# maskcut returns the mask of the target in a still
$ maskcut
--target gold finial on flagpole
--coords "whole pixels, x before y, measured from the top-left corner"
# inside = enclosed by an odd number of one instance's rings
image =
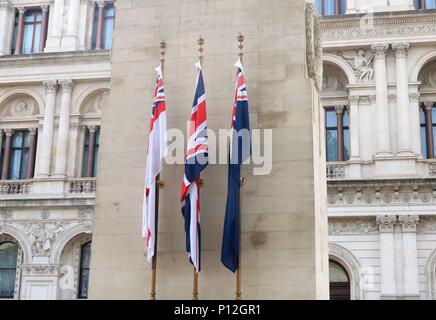
[[[199,58],[201,64],[203,61],[204,44],[205,42],[204,38],[200,35],[200,36],[197,42],[199,46],[199,50],[198,48],[199,54]]]
[[[243,55],[244,55],[243,50],[244,46],[243,43],[245,38],[243,34],[242,36],[242,33],[239,33],[237,37],[237,41],[239,42],[239,47],[240,51],[239,56],[241,60],[242,63]]]

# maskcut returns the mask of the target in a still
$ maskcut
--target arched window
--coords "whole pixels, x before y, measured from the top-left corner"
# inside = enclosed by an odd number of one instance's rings
[[[89,272],[90,268],[91,252],[91,242],[89,242],[84,244],[81,248],[80,263],[79,278],[78,299],[87,299],[88,297]]]
[[[346,13],[346,0],[316,0],[316,4],[318,15],[323,16],[330,16],[344,14]]]
[[[428,159],[432,159],[436,158],[435,149],[436,151],[435,141],[436,143],[436,104],[432,103],[423,103],[421,107],[420,115],[421,137],[422,153],[424,158]]]
[[[344,267],[337,262],[333,260],[329,260],[330,296],[330,300],[351,300],[351,288],[350,279],[348,274]]]
[[[436,9],[436,0],[414,0],[414,3],[415,9]]]
[[[16,273],[17,265],[18,249],[18,245],[14,243],[10,242],[5,242],[0,244],[0,298],[6,299],[9,298],[14,298],[14,294]]]
[[[327,160],[329,162],[348,161],[350,158],[350,140],[349,119],[349,115],[347,110],[342,106],[337,107],[326,108],[326,138]]]

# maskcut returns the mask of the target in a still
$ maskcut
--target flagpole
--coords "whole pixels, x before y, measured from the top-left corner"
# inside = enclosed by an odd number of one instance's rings
[[[193,285],[192,300],[198,300],[198,292],[199,294],[198,287],[198,273],[194,265],[193,274]],[[198,41],[197,41],[199,48],[198,47],[200,65],[202,65],[203,61],[204,43],[204,39],[200,34]],[[198,186],[199,192],[198,197],[200,197],[200,188],[202,187],[203,183],[202,179],[200,179],[200,175],[199,174],[198,181]]]
[[[238,267],[236,273],[236,300],[242,300],[241,276],[241,244],[240,246],[238,262]],[[241,65],[243,61],[243,55],[244,55],[243,51],[244,45],[243,46],[244,38],[244,37],[240,32],[237,37],[237,41],[240,43],[238,47],[240,51],[239,54]],[[241,240],[241,209],[240,211],[241,206],[240,195],[238,199],[239,213],[239,229],[240,227],[239,233],[239,237]],[[244,177],[240,177],[240,181],[241,187],[243,186],[245,181]]]
[[[157,267],[157,253],[158,231],[158,224],[159,202],[159,188],[164,186],[164,181],[160,180],[160,173],[156,178],[155,207],[155,238],[154,255],[152,261],[152,277],[151,281],[150,300],[156,300],[156,289]],[[160,61],[161,63],[162,77],[164,72],[164,67],[166,48],[166,44],[164,40],[160,44],[160,49],[161,49],[160,53],[161,57]]]

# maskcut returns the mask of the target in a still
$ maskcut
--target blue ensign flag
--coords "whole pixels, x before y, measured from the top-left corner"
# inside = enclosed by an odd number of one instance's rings
[[[228,178],[228,191],[224,227],[222,247],[221,260],[225,267],[235,273],[239,266],[240,244],[240,208],[241,166],[251,155],[251,146],[248,99],[244,73],[241,61],[239,59],[235,65],[237,68],[237,81],[232,118],[232,132],[229,153]]]

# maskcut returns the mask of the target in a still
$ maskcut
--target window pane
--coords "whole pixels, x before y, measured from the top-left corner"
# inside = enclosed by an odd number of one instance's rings
[[[18,247],[16,244],[7,242],[0,245],[0,298],[13,298],[14,294],[15,285],[16,267],[17,265]]]
[[[12,147],[14,148],[18,148],[22,147],[23,143],[23,133],[21,132],[15,132],[13,135]]]
[[[42,11],[38,11],[36,12],[35,13],[36,17],[36,21],[38,22],[42,22]]]
[[[343,126],[345,127],[349,127],[349,114],[348,112],[344,112],[343,119]]]
[[[434,152],[434,158],[436,158],[436,127],[433,127],[433,140],[435,154]]]
[[[35,31],[34,40],[33,48],[32,52],[39,52],[40,41],[41,37],[42,28],[41,24],[37,24],[35,27]]]
[[[93,170],[93,177],[97,177],[98,162],[99,152],[99,148],[97,145],[95,148],[95,154]]]
[[[335,0],[324,0],[324,5],[325,15],[335,15]]]
[[[88,243],[82,246],[81,259],[81,268],[88,268],[90,267],[91,251],[91,243]]]
[[[434,106],[432,109],[432,123],[435,124],[436,124],[436,109]]]
[[[23,46],[22,53],[24,54],[28,54],[32,53],[32,42],[33,38],[34,26],[33,24],[29,25],[25,25],[24,29]]]
[[[329,262],[329,274],[330,282],[343,283],[347,283],[349,282],[348,277],[346,273],[343,268],[340,267],[337,263],[330,261]]]
[[[344,129],[344,160],[346,161],[350,160],[350,132],[347,128],[345,131]]]
[[[330,162],[338,161],[337,154],[337,131],[335,130],[328,130],[326,139],[327,141],[327,161]]]
[[[347,4],[347,0],[340,0],[340,4],[339,11],[340,14],[345,14],[347,9],[346,2]]]
[[[427,0],[425,1],[426,9],[435,9],[436,7],[436,0]]]
[[[20,178],[21,159],[22,155],[22,151],[20,150],[12,150],[11,162],[10,167],[10,179],[13,180],[19,180]]]
[[[105,49],[110,49],[112,46],[112,37],[114,20],[112,19],[107,19],[109,20],[105,20],[104,30],[103,47]]]
[[[425,125],[426,121],[425,123],[425,113],[423,109],[421,107],[420,112],[420,121],[421,125]]]
[[[89,271],[90,266],[91,254],[91,242],[82,246],[81,251],[80,274],[79,287],[78,294],[78,298],[86,299],[88,296]]]
[[[320,15],[321,17],[322,13],[322,1],[324,0],[316,0],[316,7],[318,15]]]
[[[104,16],[107,17],[114,17],[115,13],[114,5],[112,4],[107,4],[104,9]]]
[[[27,11],[25,14],[25,22],[27,23],[34,22],[34,12],[32,11]]]
[[[330,128],[336,128],[337,126],[337,116],[335,111],[327,111],[326,113],[326,117],[327,127]]]
[[[29,158],[29,153],[28,148],[27,150],[23,150],[22,153],[21,159],[20,174],[19,179],[27,179],[27,173]]]
[[[427,144],[426,133],[426,129],[425,127],[421,127],[421,138],[422,154],[424,159],[427,159]]]
[[[89,154],[88,148],[89,147],[85,146],[83,156],[82,173],[82,177],[86,177],[87,175],[87,166]]]
[[[12,42],[12,49],[11,53],[14,54],[15,52],[16,44],[18,29],[18,15],[16,15],[16,19],[15,20],[13,33]]]
[[[29,147],[30,145],[30,133],[28,132],[24,132],[26,133],[22,133],[24,142],[23,146],[25,147]]]

